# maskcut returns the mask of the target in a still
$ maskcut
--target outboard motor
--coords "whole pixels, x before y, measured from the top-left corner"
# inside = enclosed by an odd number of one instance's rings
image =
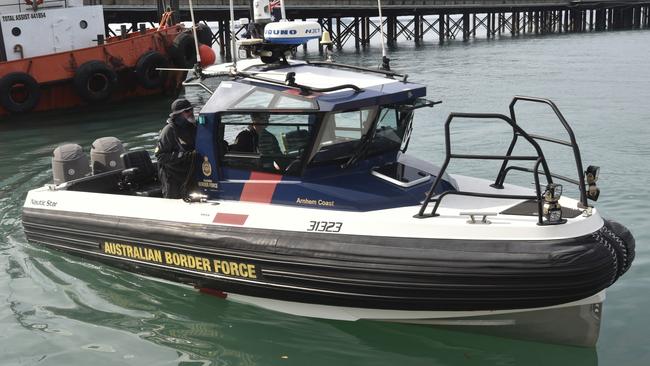
[[[114,170],[120,169],[120,170],[124,169],[124,165],[120,156],[125,152],[124,148],[120,140],[114,137],[102,137],[94,141],[91,146],[91,150],[90,154],[91,158],[93,175]]]
[[[88,157],[83,151],[82,147],[77,144],[66,144],[58,147],[53,151],[52,166],[54,184],[59,184],[89,175],[91,171]]]

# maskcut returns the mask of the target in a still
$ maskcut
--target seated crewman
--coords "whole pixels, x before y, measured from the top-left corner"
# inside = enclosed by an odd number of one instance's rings
[[[282,154],[277,138],[272,134],[266,130],[269,122],[269,113],[259,113],[251,113],[251,124],[244,130],[238,134],[233,144],[229,146],[229,150],[233,152],[239,152],[258,153],[262,155],[275,155]]]

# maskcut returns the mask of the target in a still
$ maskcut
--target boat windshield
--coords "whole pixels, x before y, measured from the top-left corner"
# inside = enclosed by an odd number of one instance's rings
[[[249,170],[265,171],[282,174],[299,174],[304,155],[307,151],[311,141],[312,131],[316,118],[316,114],[289,114],[261,112],[254,112],[250,113],[232,113],[220,115],[223,141],[216,141],[219,145],[224,146],[223,166]]]
[[[330,113],[325,116],[322,127],[316,142],[312,162],[321,162],[342,159],[358,158],[362,155],[379,153],[398,150],[402,144],[403,137],[407,126],[410,122],[410,118],[403,118],[396,109],[375,107],[371,108],[352,111]]]
[[[233,102],[229,109],[232,110],[289,110],[293,111],[304,110],[314,110],[318,108],[315,100],[308,98],[289,94],[285,91],[281,91],[258,87],[252,87],[249,91],[245,92],[243,96]]]

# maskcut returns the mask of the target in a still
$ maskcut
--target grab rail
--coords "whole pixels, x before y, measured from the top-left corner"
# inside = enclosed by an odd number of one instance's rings
[[[510,116],[515,125],[519,125],[517,123],[515,108],[517,102],[522,101],[545,104],[551,108],[569,136],[569,141],[562,140],[545,136],[530,134],[528,136],[536,140],[540,140],[566,146],[572,148],[578,176],[577,182],[570,178],[557,176],[557,178],[578,185],[580,193],[580,204],[584,207],[588,206],[583,166],[580,151],[573,131],[569,124],[564,117],[557,106],[550,100],[543,98],[520,96],[515,96],[509,106]],[[500,169],[496,179],[492,187],[502,189],[507,174],[510,169],[506,169],[509,159],[505,159]],[[510,155],[514,149],[517,141],[517,135],[515,132],[510,146],[506,155]]]
[[[542,194],[539,182],[539,173],[543,173],[546,177],[548,183],[552,183],[552,176],[548,168],[542,149],[536,141],[522,129],[509,117],[501,114],[485,113],[451,113],[448,117],[445,123],[445,147],[446,155],[445,160],[431,188],[427,193],[419,212],[415,217],[419,218],[432,217],[438,216],[437,210],[443,198],[449,195],[459,195],[475,197],[511,199],[536,199],[538,207],[538,224],[544,225],[542,210]],[[474,192],[452,191],[448,190],[441,193],[435,198],[433,198],[437,188],[440,183],[449,164],[451,159],[507,160],[519,160],[536,161],[533,168],[535,183],[535,195],[516,195],[494,194]],[[450,125],[455,118],[476,119],[496,119],[501,120],[510,125],[514,132],[528,141],[533,147],[538,155],[535,156],[522,156],[512,155],[511,148],[505,156],[472,154],[455,154],[451,152]],[[434,206],[430,214],[425,213],[429,203],[435,202]],[[541,164],[543,171],[538,171]]]
[[[544,226],[543,213],[543,201],[539,177],[542,173],[546,178],[548,184],[553,183],[553,178],[578,185],[580,192],[580,205],[588,208],[584,172],[580,152],[573,131],[564,117],[554,103],[548,99],[522,96],[515,96],[509,105],[510,117],[501,114],[479,113],[451,113],[445,123],[445,160],[431,188],[428,192],[416,217],[421,218],[438,216],[437,211],[443,198],[449,195],[459,195],[475,197],[510,199],[535,199],[538,207],[538,223]],[[449,190],[442,192],[433,198],[451,159],[504,160],[495,180],[491,187],[502,190],[507,173],[513,170],[533,173],[535,183],[535,195],[516,195],[455,191]],[[450,125],[454,118],[477,119],[497,119],[508,123],[513,131],[513,137],[505,156],[489,155],[455,154],[451,152]],[[535,134],[529,134],[519,126],[516,119],[515,106],[518,101],[525,101],[549,105],[562,124],[569,137],[569,141]],[[541,148],[537,140],[544,141],[565,146],[572,148],[578,174],[578,180],[568,177],[551,173]],[[531,144],[536,152],[537,156],[520,156],[512,155],[519,137],[523,138]],[[523,161],[526,160],[536,160],[532,169],[514,165],[508,166],[509,161]],[[430,214],[425,213],[430,202],[436,202]]]

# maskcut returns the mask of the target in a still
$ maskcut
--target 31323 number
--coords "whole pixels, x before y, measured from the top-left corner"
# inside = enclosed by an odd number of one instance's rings
[[[310,221],[307,231],[322,232],[340,232],[342,226],[342,222],[319,221]]]

